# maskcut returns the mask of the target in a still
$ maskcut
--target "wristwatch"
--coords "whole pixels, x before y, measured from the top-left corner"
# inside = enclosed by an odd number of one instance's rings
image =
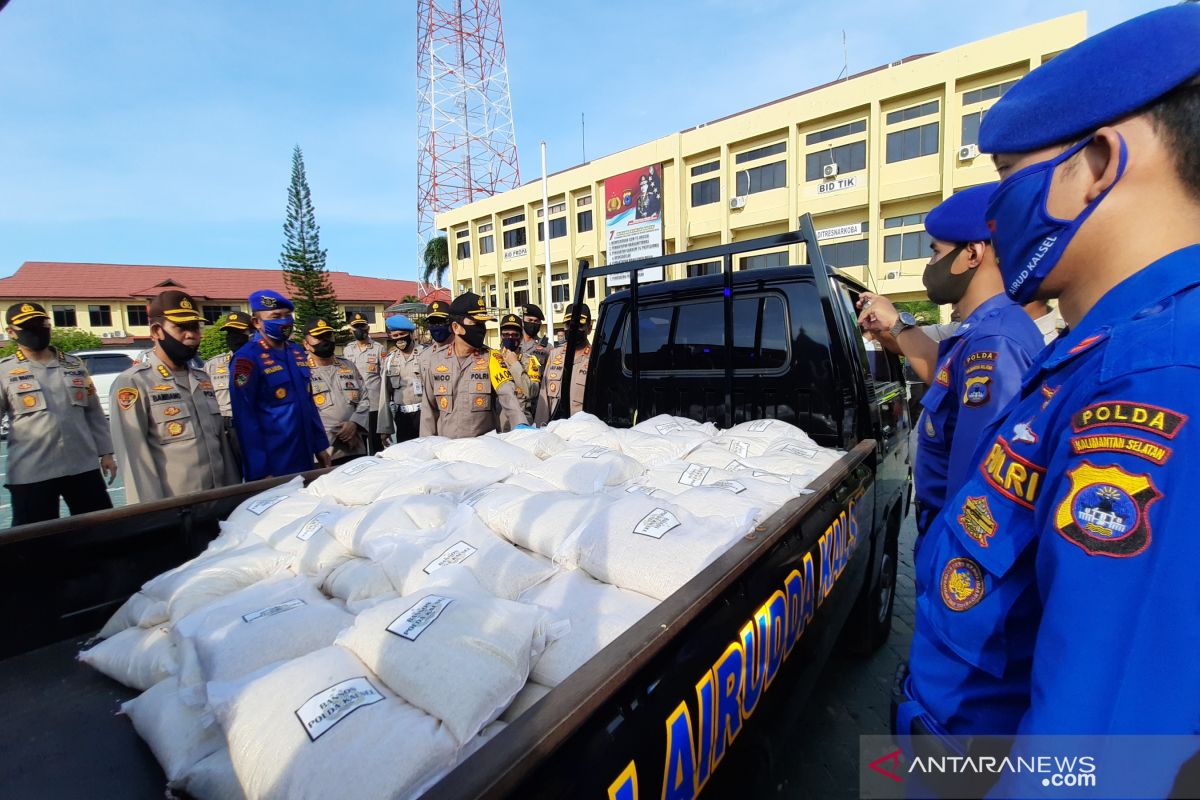
[[[916,327],[918,323],[915,317],[910,312],[904,311],[899,314],[897,322],[892,327],[889,331],[892,337],[897,337],[900,333],[909,328]]]

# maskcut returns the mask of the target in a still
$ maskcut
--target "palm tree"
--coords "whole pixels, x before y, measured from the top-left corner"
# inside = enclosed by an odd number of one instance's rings
[[[426,244],[423,254],[424,271],[423,276],[423,282],[441,286],[443,278],[449,267],[448,245],[447,238],[443,236],[431,238]]]

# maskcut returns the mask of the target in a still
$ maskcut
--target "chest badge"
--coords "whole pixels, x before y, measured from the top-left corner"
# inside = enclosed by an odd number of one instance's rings
[[[275,390],[274,394],[277,399],[284,399],[287,395],[287,391],[286,387],[280,387]]]
[[[35,406],[37,402],[36,398],[30,395],[26,395],[22,397],[22,404],[27,408],[31,408]]]
[[[33,384],[26,382],[18,384],[17,389],[19,391],[23,391],[28,390],[33,388]]]
[[[985,591],[984,577],[980,566],[972,559],[957,557],[948,561],[943,570],[940,583],[941,596],[945,605],[952,610],[958,612],[965,611],[977,605],[983,598]]]
[[[444,410],[448,408],[449,404],[448,398],[443,396],[438,398],[438,404],[440,409]]]
[[[1038,440],[1038,436],[1032,429],[1032,420],[1019,423],[1013,427],[1012,443],[1021,443],[1036,444]]]
[[[326,401],[326,397],[325,393],[319,393],[314,396],[314,403],[319,407],[325,405]]]
[[[1147,512],[1150,505],[1162,497],[1148,475],[1130,473],[1118,466],[1098,467],[1086,461],[1067,473],[1072,487],[1056,510],[1055,526],[1060,534],[1089,554],[1121,558],[1138,555],[1148,547],[1151,539],[1151,528]]]
[[[169,391],[175,388],[171,385],[165,384],[161,384],[153,386],[151,390],[160,392],[165,391]]]
[[[129,387],[125,387],[118,390],[116,397],[119,407],[127,411],[139,399],[139,391],[135,388]]]
[[[931,418],[927,412],[925,416],[924,430],[926,435],[931,439],[936,438],[936,430]]]
[[[440,373],[446,373],[449,371],[447,366],[443,364],[439,364],[435,369],[435,372]]]
[[[172,437],[176,437],[180,435],[184,432],[184,425],[178,421],[172,421],[167,424],[166,429],[167,434]]]
[[[83,402],[86,396],[86,391],[79,390],[74,392],[74,400],[77,402]]]
[[[171,417],[176,416],[181,413],[181,408],[174,406],[170,406],[163,411],[164,415]]]
[[[988,504],[986,496],[967,497],[957,521],[964,532],[981,547],[986,548],[988,544],[988,540],[995,535],[998,527]]]

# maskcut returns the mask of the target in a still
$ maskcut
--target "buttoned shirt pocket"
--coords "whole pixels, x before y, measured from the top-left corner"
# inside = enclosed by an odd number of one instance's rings
[[[43,390],[37,378],[26,377],[12,386],[14,399],[12,403],[12,415],[17,416],[23,416],[45,410],[47,406]]]
[[[165,445],[192,441],[196,438],[195,423],[186,404],[180,401],[165,401],[151,404],[149,411],[151,421],[157,432],[159,441]]]
[[[311,380],[311,388],[314,404],[319,408],[323,408],[329,405],[332,398],[330,393],[331,389],[327,381],[323,378],[314,376]]]
[[[279,406],[291,401],[292,383],[287,368],[277,364],[262,370],[262,383],[264,387],[263,397],[266,404],[270,406]],[[276,371],[268,373],[268,371],[276,367],[280,367]]]

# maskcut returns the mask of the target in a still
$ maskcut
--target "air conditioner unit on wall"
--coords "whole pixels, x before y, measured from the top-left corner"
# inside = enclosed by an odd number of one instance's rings
[[[743,196],[735,196],[730,199],[729,203],[730,209],[739,209],[744,207],[747,199]]]
[[[552,305],[553,311],[556,313],[561,313],[564,309],[566,304],[563,302],[554,302]]]
[[[837,163],[832,163],[823,166],[823,176],[826,178],[833,178],[837,176],[839,171]]]
[[[965,161],[972,160],[980,155],[980,151],[978,145],[974,144],[960,146],[957,156],[959,161]]]

